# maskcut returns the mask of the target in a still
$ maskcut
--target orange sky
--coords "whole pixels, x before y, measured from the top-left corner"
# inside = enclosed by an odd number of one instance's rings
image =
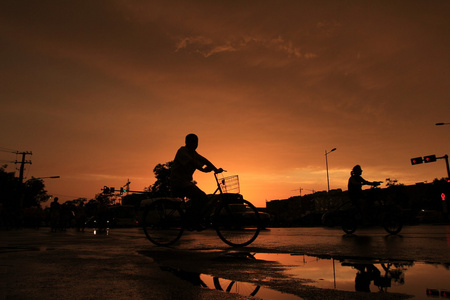
[[[60,175],[60,179],[45,180],[47,191],[65,201],[80,197],[93,198],[104,185],[120,187],[130,178],[132,190],[141,190],[154,182],[153,169],[156,164],[172,160],[187,133],[194,132],[201,138],[198,151],[218,166],[228,170],[228,175],[239,174],[242,194],[259,207],[267,200],[282,199],[297,195],[327,189],[324,150],[338,149],[328,156],[331,188],[345,189],[351,168],[356,164],[362,165],[366,180],[397,179],[400,183],[411,184],[447,176],[444,160],[429,164],[411,166],[409,158],[432,154],[440,156],[449,153],[450,126],[435,126],[435,122],[450,122],[450,38],[449,1],[166,1],[111,0],[105,1],[11,1],[0,2],[1,112],[0,150],[33,151],[24,174],[27,178]],[[208,192],[213,190],[213,174],[197,174],[196,178],[201,188]],[[19,166],[9,162],[21,158],[11,153],[0,151],[0,162],[8,164],[8,172]]]

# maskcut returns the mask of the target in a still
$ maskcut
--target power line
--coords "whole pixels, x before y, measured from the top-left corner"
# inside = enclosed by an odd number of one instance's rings
[[[15,161],[7,160],[0,160],[1,163],[15,163]]]
[[[17,154],[17,153],[19,151],[15,150],[8,148],[4,147],[0,147],[0,152],[5,152]]]

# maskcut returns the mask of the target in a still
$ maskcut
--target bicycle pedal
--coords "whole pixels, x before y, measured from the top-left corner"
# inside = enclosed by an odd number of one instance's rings
[[[186,225],[186,230],[189,231],[202,231],[208,228],[206,227],[208,226],[206,226],[202,224],[191,224],[187,226]]]
[[[197,224],[194,228],[195,228],[195,230],[199,232],[200,231],[202,231],[206,229],[207,227],[205,225],[201,224]]]

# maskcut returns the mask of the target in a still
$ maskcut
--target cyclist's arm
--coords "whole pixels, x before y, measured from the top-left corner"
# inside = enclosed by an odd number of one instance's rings
[[[194,151],[190,151],[185,147],[181,147],[178,151],[175,158],[175,161],[186,167],[201,170],[205,164],[202,157],[197,153]]]
[[[374,185],[375,183],[376,182],[371,182],[366,180],[360,176],[350,177],[350,183],[356,186],[357,185],[363,186],[364,185]]]
[[[362,178],[361,177],[362,181],[362,184],[365,185],[377,186],[380,185],[380,182],[376,181],[371,182],[366,180]]]
[[[218,172],[221,170],[217,168],[209,161],[209,160],[197,153],[197,159],[199,163],[198,165],[201,167],[196,168],[199,170],[206,173],[213,171]]]

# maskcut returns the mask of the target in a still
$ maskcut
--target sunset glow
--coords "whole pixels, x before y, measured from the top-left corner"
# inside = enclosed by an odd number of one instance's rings
[[[326,190],[327,182],[324,151],[338,148],[328,155],[330,189],[346,189],[350,171],[355,164],[361,165],[367,180],[397,179],[399,183],[412,184],[448,176],[444,160],[412,166],[410,158],[434,154],[439,157],[449,153],[450,126],[434,126],[438,122],[450,122],[450,38],[449,1],[273,1],[149,1],[129,0],[93,1],[10,1],[0,3],[1,76],[0,101],[1,113],[0,149],[32,152],[25,170],[26,178],[59,175],[61,179],[45,179],[48,194],[56,195],[63,201],[84,197],[91,199],[106,185],[118,188],[131,180],[131,190],[140,190],[154,183],[153,167],[172,160],[188,133],[196,133],[200,139],[198,152],[228,171],[227,175],[239,175],[242,195],[257,206],[264,206],[266,201]],[[199,186],[207,192],[214,192],[214,176],[195,173]],[[7,171],[13,172],[19,164],[10,163],[21,158],[9,151],[1,151],[1,164],[8,164]]]

